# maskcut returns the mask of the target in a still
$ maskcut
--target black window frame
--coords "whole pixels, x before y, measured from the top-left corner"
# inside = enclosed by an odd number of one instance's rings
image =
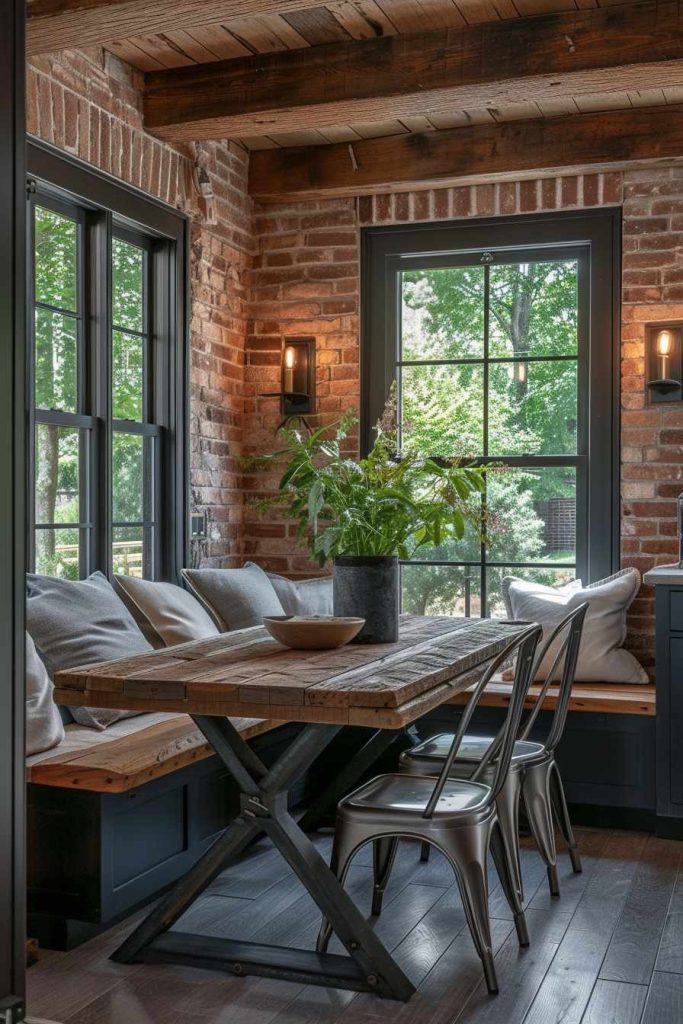
[[[588,582],[610,575],[619,566],[619,293],[621,208],[606,208],[596,211],[492,218],[402,226],[370,227],[361,230],[361,447],[365,453],[372,444],[374,429],[401,363],[398,350],[400,326],[400,271],[481,263],[485,266],[535,259],[578,258],[580,289],[577,389],[586,400],[578,402],[577,456],[485,456],[477,462],[502,462],[511,466],[576,466],[577,480],[576,575]],[[481,567],[482,607],[486,601],[485,567],[496,567],[495,559]],[[418,557],[411,564],[454,565]],[[484,352],[488,362],[510,361],[491,358]],[[503,563],[514,572],[515,562]],[[467,362],[455,359],[443,363]]]
[[[30,140],[27,148],[29,264],[32,259],[33,204],[48,206],[78,218],[86,245],[78,246],[81,259],[78,277],[82,298],[78,305],[84,321],[79,340],[79,405],[76,415],[34,409],[34,328],[29,322],[27,401],[30,438],[38,421],[80,427],[88,440],[80,459],[86,507],[80,518],[90,540],[81,546],[79,576],[83,578],[96,570],[112,576],[113,515],[111,485],[112,438],[116,430],[153,439],[155,451],[153,485],[156,509],[151,579],[177,581],[179,569],[186,564],[189,547],[189,257],[189,220],[185,215],[164,203],[38,141]],[[111,242],[116,236],[147,249],[145,293],[154,298],[145,310],[147,337],[146,379],[156,382],[145,387],[142,421],[114,420],[111,395],[112,317]],[[32,442],[29,448],[30,507],[29,512],[29,566],[33,566],[35,517],[33,504],[34,453]],[[33,278],[28,272],[29,309],[33,309]]]

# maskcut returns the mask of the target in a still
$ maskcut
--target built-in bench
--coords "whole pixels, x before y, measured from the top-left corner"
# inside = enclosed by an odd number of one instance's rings
[[[30,757],[27,762],[29,843],[28,884],[29,931],[44,947],[69,949],[107,927],[180,877],[238,810],[238,795],[234,785],[192,720],[186,715],[150,714],[121,720],[102,732],[72,724],[66,727],[66,737],[58,748]],[[236,719],[232,721],[267,764],[275,758],[299,727],[268,720]]]
[[[599,683],[575,683],[572,689],[569,706],[569,712],[585,712],[611,714],[654,716],[656,712],[655,684],[637,685]],[[489,684],[480,702],[480,706],[499,707],[506,706],[509,702],[513,683],[499,678]],[[546,696],[543,707],[548,710],[554,709],[557,703],[558,689],[551,686]],[[540,685],[532,684],[526,702],[526,708],[533,707],[540,691]],[[469,696],[465,691],[452,697],[448,703],[455,704],[464,704]]]

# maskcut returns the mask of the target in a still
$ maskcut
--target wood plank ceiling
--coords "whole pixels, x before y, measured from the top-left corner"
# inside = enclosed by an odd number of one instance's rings
[[[452,28],[538,16],[544,14],[612,6],[609,0],[388,0],[342,0],[314,7],[315,0],[173,0],[143,2],[128,15],[129,0],[113,0],[111,18],[122,26],[163,24],[164,31],[105,41],[106,48],[144,73],[201,65],[256,55]],[[589,84],[575,95],[552,96],[552,89],[517,103],[507,95],[499,102],[470,105],[447,102],[441,110],[422,113],[409,103],[405,113],[379,120],[346,115],[343,121],[318,127],[300,126],[236,135],[251,150],[356,142],[360,140],[519,120],[540,119],[591,112],[657,106],[683,102],[683,78],[671,67],[668,74],[623,76],[594,91]],[[32,29],[58,12],[71,7],[73,23],[64,20],[62,32],[80,42],[78,28],[99,5],[96,0],[29,0],[29,49]],[[98,38],[95,28],[86,41]],[[219,21],[222,12],[229,17]]]
[[[645,160],[683,160],[683,0],[330,0],[323,6],[316,0],[28,0],[27,48],[29,55],[87,46],[103,46],[144,73],[144,117],[147,130],[172,143],[232,137],[254,152],[250,166],[250,193],[262,201],[316,196],[367,194],[389,188],[411,188],[576,166],[624,167]]]

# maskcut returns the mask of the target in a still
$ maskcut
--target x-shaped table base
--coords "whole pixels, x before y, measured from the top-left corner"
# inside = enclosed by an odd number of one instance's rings
[[[191,869],[158,904],[112,956],[118,962],[168,962],[220,970],[239,975],[253,974],[331,987],[374,992],[383,997],[408,1000],[415,989],[302,830],[289,813],[287,795],[293,783],[330,742],[341,726],[307,725],[276,762],[268,769],[226,718],[193,716],[195,722],[241,789],[241,811]],[[218,875],[260,833],[265,832],[328,919],[349,956],[210,937],[168,930]]]

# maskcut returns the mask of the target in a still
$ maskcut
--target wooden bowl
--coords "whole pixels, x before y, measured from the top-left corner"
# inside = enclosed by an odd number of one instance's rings
[[[337,648],[349,642],[358,634],[366,621],[362,618],[323,616],[270,616],[263,619],[264,626],[271,636],[289,648],[305,650]]]

